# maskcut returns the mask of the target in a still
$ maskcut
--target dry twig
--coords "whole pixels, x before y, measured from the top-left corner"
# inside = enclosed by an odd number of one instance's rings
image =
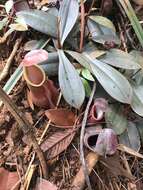
[[[85,23],[85,13],[84,2],[85,1],[81,0],[81,24],[80,31],[81,29],[80,40],[80,46],[79,51],[82,52],[83,44],[84,37]]]
[[[96,87],[96,86],[95,82],[89,99],[84,115],[82,122],[81,130],[80,139],[80,157],[82,164],[83,170],[85,177],[86,182],[88,186],[89,190],[92,190],[88,174],[88,169],[85,161],[83,147],[83,142],[85,130],[87,120],[89,109],[93,99]]]
[[[20,39],[17,39],[12,51],[7,61],[3,70],[0,75],[0,80],[1,82],[4,78],[5,80],[5,78],[8,74],[11,64],[16,53],[22,40],[22,37],[18,38]]]

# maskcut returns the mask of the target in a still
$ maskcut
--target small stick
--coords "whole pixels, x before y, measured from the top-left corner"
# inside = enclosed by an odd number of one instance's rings
[[[27,135],[27,136],[31,142],[31,145],[32,143],[34,149],[37,154],[41,165],[44,178],[48,178],[47,163],[45,159],[44,155],[39,146],[33,133],[33,130],[29,122],[25,117],[24,114],[19,111],[17,106],[13,103],[9,97],[4,91],[0,85],[0,98],[4,103],[7,107],[11,113],[15,118],[18,123],[20,128],[21,128],[25,135]]]
[[[82,165],[79,171],[76,175],[73,181],[71,188],[71,190],[83,190],[85,185],[85,178],[84,173]],[[88,154],[86,158],[86,162],[88,167],[88,174],[89,176],[93,168],[96,164],[98,160],[99,156],[98,154],[91,152],[89,153]]]
[[[5,78],[8,74],[11,64],[16,53],[22,40],[22,36],[21,38],[17,39],[12,51],[7,61],[3,70],[0,75],[0,83],[4,78],[5,80]]]
[[[9,29],[4,35],[5,36],[0,37],[0,44],[4,43],[5,41],[6,43],[7,38],[14,30],[13,29]]]
[[[90,15],[91,12],[95,2],[95,0],[92,0],[92,2],[88,12],[87,15]]]
[[[80,46],[79,51],[82,52],[83,44],[84,35],[85,25],[85,11],[84,4],[83,0],[81,0],[81,24],[80,28],[81,32],[80,37]]]
[[[86,182],[88,186],[88,189],[91,190],[92,190],[88,174],[88,169],[85,161],[83,147],[83,142],[85,130],[87,120],[89,109],[93,99],[96,87],[96,84],[94,83],[92,91],[88,102],[87,105],[84,115],[82,122],[81,130],[80,139],[80,157],[82,164],[85,177]]]

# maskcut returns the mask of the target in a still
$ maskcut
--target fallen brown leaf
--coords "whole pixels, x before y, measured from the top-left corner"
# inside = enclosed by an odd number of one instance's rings
[[[34,190],[56,190],[59,188],[55,187],[57,186],[48,181],[44,179],[40,178],[38,178],[37,181],[36,186]]]
[[[75,114],[71,111],[67,109],[61,108],[57,109],[50,109],[45,112],[45,114],[49,120],[57,126],[55,127],[65,128],[69,128],[73,126],[75,122],[76,118]]]
[[[63,131],[57,132],[52,135],[48,138],[41,144],[41,148],[46,154],[46,156],[47,160],[51,159],[57,156],[58,155],[67,148],[70,144],[75,134],[75,131],[69,130],[65,131]]]
[[[119,156],[120,155],[116,154],[115,155],[105,158],[102,157],[100,160],[103,165],[109,170],[108,172],[110,171],[113,175],[117,177],[118,176],[123,176],[131,180],[135,179],[134,178],[126,169],[125,170],[122,163],[121,165],[121,161],[122,161]]]
[[[13,188],[19,180],[19,178],[17,172],[10,172],[7,170],[3,168],[0,168],[0,190],[11,190],[12,186]],[[18,186],[14,189],[17,190],[18,190]]]

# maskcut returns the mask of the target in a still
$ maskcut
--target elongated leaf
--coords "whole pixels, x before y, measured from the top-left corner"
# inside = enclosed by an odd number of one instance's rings
[[[40,32],[44,33],[53,37],[57,37],[57,17],[49,13],[43,12],[45,11],[37,10],[29,10],[25,11],[21,11],[17,13],[17,16],[20,17],[24,18],[26,24],[30,26],[36,30]]]
[[[138,130],[140,137],[142,145],[143,143],[143,120],[141,118],[140,120],[136,122],[136,126]]]
[[[139,115],[143,117],[143,85],[138,85],[140,86],[133,86],[133,96],[131,104],[131,107],[134,111],[135,112]]]
[[[125,11],[128,17],[135,32],[139,41],[143,48],[143,30],[141,25],[134,11],[134,9],[133,9],[129,0],[116,0],[117,4],[118,4],[120,3]]]
[[[143,55],[141,51],[133,50],[130,52],[131,57],[132,55],[136,61],[140,66],[142,69],[143,71]]]
[[[127,53],[121,50],[117,49],[112,49],[105,54],[107,55],[103,55],[103,56],[100,60],[106,63],[116,67],[127,69],[138,69],[142,68],[140,66],[134,58],[134,57]]]
[[[115,32],[116,32],[115,28],[113,24],[110,20],[105,17],[101,16],[89,16],[89,18],[97,23],[110,29]]]
[[[64,42],[69,33],[73,27],[77,19],[79,11],[79,7],[78,0],[63,0],[60,7],[59,13],[60,25],[59,23],[60,36],[61,44],[62,46]]]
[[[76,119],[76,116],[71,110],[63,108],[59,108],[57,109],[50,109],[45,112],[45,114],[51,122],[57,125],[57,127],[65,128],[69,128],[73,127],[74,124]]]
[[[123,144],[128,147],[131,148],[136,151],[139,151],[140,147],[141,146],[139,133],[136,126],[133,122],[128,122],[127,129],[123,134],[121,134],[119,138],[120,144]]]
[[[26,43],[24,46],[24,50],[27,51],[29,51],[37,49],[38,46],[39,48],[39,44],[42,44],[43,43],[43,39],[39,40],[31,40],[27,42]]]
[[[92,60],[88,55],[86,55],[71,51],[67,51],[67,53],[68,53],[82,65],[88,69],[89,71],[93,73],[105,90],[114,98],[119,101],[123,103],[131,103],[132,93],[132,87],[124,76],[116,70],[110,66],[96,59]]]
[[[95,80],[91,74],[88,69],[82,69],[81,73],[84,78],[90,81],[95,81]]]
[[[104,25],[102,25],[94,21],[94,20],[89,18],[87,22],[87,23],[89,30],[90,33],[93,41],[103,44],[105,44],[105,42],[113,42],[117,44],[120,44],[120,41],[114,30],[109,27],[105,26],[105,22]]]
[[[17,172],[10,172],[2,167],[0,169],[0,189],[3,190],[10,190],[13,186],[17,185],[16,184],[19,180],[19,176]],[[19,189],[19,185],[18,185],[13,189],[17,190]]]
[[[91,88],[89,83],[86,79],[81,77],[82,81],[83,84],[85,89],[85,93],[86,97],[90,97],[91,92]]]
[[[75,131],[67,130],[69,131],[65,131],[57,132],[44,141],[41,145],[41,150],[42,148],[43,152],[45,152],[47,160],[51,159],[55,157],[65,150],[66,148],[67,150],[67,148],[71,142],[75,134]]]
[[[84,87],[78,73],[74,67],[69,61],[62,50],[58,50],[59,56],[59,63],[60,61],[59,68],[59,82],[62,93],[66,101],[72,106],[76,108],[80,108],[84,100],[85,96],[85,92]]]
[[[123,110],[121,106],[117,104],[113,106],[109,106],[111,107],[105,112],[105,120],[107,124],[108,129],[109,128],[112,128],[116,133],[118,135],[122,134],[125,130],[127,127],[127,123],[128,125],[126,117],[123,114]]]
[[[23,25],[19,23],[13,23],[15,24],[10,24],[9,27],[14,30],[19,31],[27,31],[28,29],[27,25]]]
[[[23,73],[22,70],[22,65],[19,65],[17,69],[15,71],[11,76],[3,88],[4,91],[8,94],[10,94],[11,91],[14,87],[18,81],[21,77]]]

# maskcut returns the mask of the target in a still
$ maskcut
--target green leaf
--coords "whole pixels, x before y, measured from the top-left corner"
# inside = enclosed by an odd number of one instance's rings
[[[118,135],[122,134],[125,130],[127,127],[127,120],[125,116],[123,115],[123,111],[122,107],[118,104],[117,104],[113,106],[110,106],[105,114],[105,119],[107,127],[113,129],[116,133]]]
[[[27,24],[26,23],[24,19],[25,18],[19,17],[15,19],[15,22],[17,23],[13,23],[9,25],[9,27],[15,30],[20,31],[24,31],[28,30]]]
[[[140,119],[136,122],[136,126],[138,130],[142,144],[143,144],[143,122],[142,118]]]
[[[134,58],[134,57],[127,53],[121,50],[117,49],[113,49],[109,50],[105,55],[104,54],[100,60],[101,60],[101,61],[111,65],[115,67],[126,69],[138,69],[142,68],[140,66]]]
[[[25,43],[24,48],[25,51],[29,51],[37,49],[39,46],[40,44],[40,46],[44,43],[46,42],[42,39],[38,40],[31,40]]]
[[[20,17],[24,18],[25,23],[33,28],[38,31],[44,33],[53,37],[57,37],[57,17],[49,13],[43,12],[45,11],[37,10],[28,10],[26,11],[21,11],[16,14],[19,18]]]
[[[129,0],[116,0],[117,4],[119,4],[119,2],[122,6],[129,19],[134,30],[140,43],[142,46],[143,48],[143,30],[141,25],[134,11],[134,9],[133,9]]]
[[[82,69],[81,73],[84,78],[90,81],[95,81],[95,80],[91,74],[89,70],[84,68],[85,69]]]
[[[11,76],[9,80],[8,81],[10,82],[7,82],[3,89],[7,94],[9,94],[17,82],[21,77],[23,73],[22,70],[23,70],[21,65],[19,65],[19,66],[16,70]]]
[[[131,148],[136,151],[140,151],[139,150],[141,146],[140,140],[140,136],[137,128],[135,124],[136,123],[130,122],[128,122],[127,129],[128,130],[124,131],[124,133],[119,136],[119,140],[120,144],[123,144],[128,147]]]
[[[13,0],[8,0],[5,4],[5,9],[7,14],[9,14],[9,13],[13,6]]]
[[[143,117],[143,85],[138,85],[140,86],[133,86],[133,95],[131,104],[131,108],[135,111],[134,112]]]
[[[67,51],[70,55],[82,65],[90,71],[96,77],[99,82],[108,93],[111,96],[117,100],[123,103],[127,103],[129,104],[131,103],[132,95],[132,88],[127,79],[119,72],[110,66],[96,59],[92,60],[87,54],[82,54],[75,52],[71,51]]]
[[[79,5],[77,0],[63,0],[60,6],[59,13],[59,26],[60,36],[61,44],[62,46],[69,33],[73,27],[76,22],[77,18],[78,18],[79,10]]]
[[[114,42],[116,44],[120,44],[120,41],[118,37],[115,32],[116,31],[114,31],[110,28],[102,25],[96,22],[92,19],[89,18],[87,21],[88,28],[91,35],[93,41],[103,44],[105,44],[105,42]]]
[[[90,97],[92,89],[91,91],[91,88],[89,82],[85,79],[81,77],[81,79],[85,89],[85,93],[86,97]]]
[[[143,71],[143,56],[142,52],[136,50],[132,50],[130,53],[131,56],[134,57],[134,58],[138,64],[139,64]]]
[[[89,18],[100,25],[101,25],[110,29],[115,32],[116,32],[115,28],[113,24],[110,20],[105,17],[101,16],[89,16]]]
[[[19,31],[24,31],[28,30],[28,29],[27,25],[23,25],[19,23],[12,23],[14,24],[10,24],[9,27],[14,30]]]
[[[100,56],[104,55],[105,53],[106,55],[106,51],[100,50],[95,50],[91,52],[84,51],[89,54],[90,57],[94,59],[95,57],[95,59],[99,57],[100,59]]]
[[[4,91],[8,94],[10,94],[11,91],[22,76],[23,72],[22,73],[23,70],[21,65],[19,65],[19,66],[16,70],[11,76],[3,88]],[[2,101],[0,101],[0,107],[2,105]]]
[[[84,100],[85,96],[85,92],[84,87],[78,73],[74,67],[70,62],[62,50],[58,50],[59,58],[59,63],[60,61],[59,68],[59,82],[61,90],[62,93],[66,101],[72,106],[76,108],[80,108]]]

